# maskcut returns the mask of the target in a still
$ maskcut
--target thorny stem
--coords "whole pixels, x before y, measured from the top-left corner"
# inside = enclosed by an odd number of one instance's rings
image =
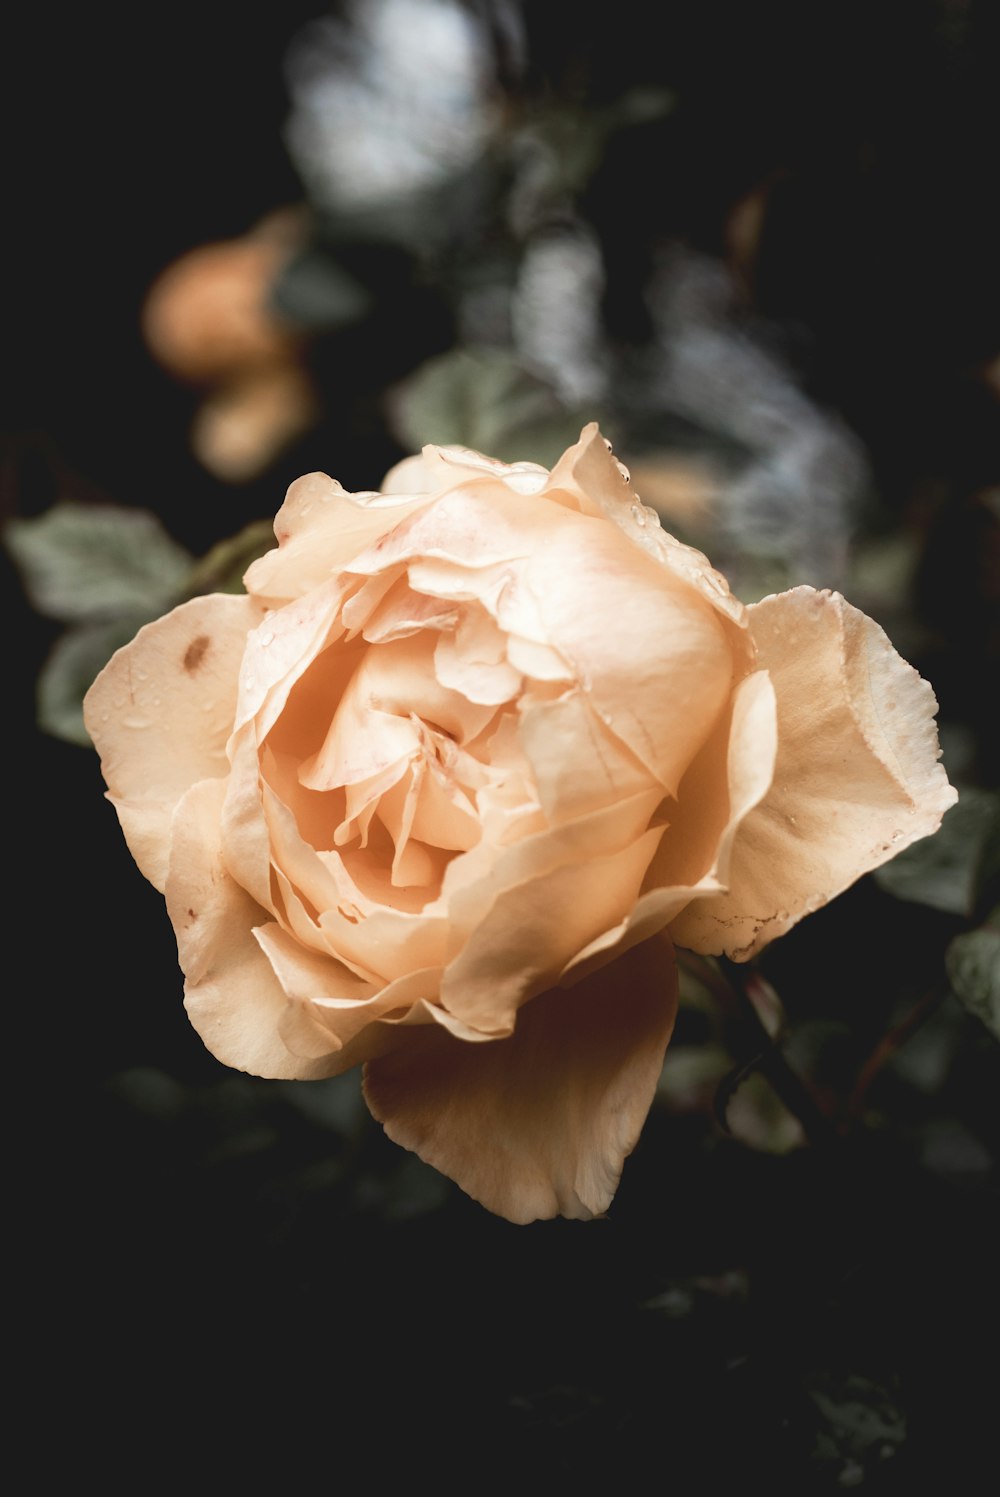
[[[754,968],[740,965],[720,956],[714,963],[696,957],[691,967],[719,1000],[734,1030],[734,1049],[742,1059],[737,1069],[721,1089],[717,1106],[723,1110],[741,1082],[755,1069],[764,1075],[782,1102],[799,1122],[811,1145],[827,1147],[837,1139],[837,1132],[833,1122],[819,1106],[808,1087],[788,1063],[780,1047],[768,1032],[750,995],[753,985],[762,981]]]
[[[916,1029],[922,1025],[944,996],[944,988],[932,988],[920,998],[911,1011],[896,1025],[885,1033],[868,1056],[861,1069],[846,1107],[845,1128],[849,1127],[859,1119],[869,1089],[882,1069]]]

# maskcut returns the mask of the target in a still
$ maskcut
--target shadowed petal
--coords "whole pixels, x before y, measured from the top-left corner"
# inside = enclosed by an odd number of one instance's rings
[[[220,853],[221,819],[225,785],[221,780],[205,780],[193,786],[177,807],[170,864],[165,891],[168,911],[177,937],[179,962],[186,975],[185,1006],[192,1023],[211,1053],[225,1064],[262,1077],[312,1079],[328,1076],[338,1068],[336,1040],[331,1040],[328,1056],[294,1054],[285,1043],[280,1030],[292,1006],[254,935],[254,926],[267,924],[268,916],[225,870]]]
[[[366,1065],[364,1091],[369,1108],[395,1142],[414,1151],[486,1207],[516,1223],[561,1215],[584,1219],[603,1213],[612,1200],[625,1159],[634,1147],[651,1104],[676,1010],[676,971],[670,942],[660,936],[637,947],[570,989],[542,993],[519,1012],[515,1032],[502,1040],[478,1043],[463,1042],[437,1026],[413,1030],[408,1044]]]

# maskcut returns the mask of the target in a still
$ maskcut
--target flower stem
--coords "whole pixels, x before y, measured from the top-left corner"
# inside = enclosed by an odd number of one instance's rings
[[[763,1074],[789,1112],[798,1120],[809,1143],[814,1146],[830,1147],[838,1137],[833,1120],[822,1110],[808,1086],[788,1063],[780,1046],[766,1029],[751,995],[754,985],[762,980],[754,968],[735,963],[723,956],[716,959],[719,972],[725,981],[714,988],[720,995],[723,984],[728,992],[727,1014],[734,1028],[734,1047],[738,1056],[745,1057],[737,1074],[739,1079],[755,1068]]]

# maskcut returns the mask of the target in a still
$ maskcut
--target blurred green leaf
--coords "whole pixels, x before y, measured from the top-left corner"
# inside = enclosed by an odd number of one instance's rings
[[[253,521],[235,535],[218,542],[195,566],[187,578],[187,590],[192,594],[214,592],[239,593],[243,591],[243,576],[252,562],[274,548],[276,543],[272,520]]]
[[[321,248],[309,247],[293,257],[282,270],[271,294],[273,307],[282,317],[313,333],[327,332],[356,322],[367,314],[373,303],[372,295],[332,255]]]
[[[588,417],[566,410],[549,387],[529,373],[515,358],[501,351],[486,349],[480,351],[454,350],[427,362],[393,392],[392,415],[398,437],[416,452],[426,443],[465,446],[508,462],[525,460],[551,466],[577,438]]]
[[[981,883],[1000,824],[1000,794],[972,787],[961,789],[959,800],[945,815],[937,833],[916,843],[874,872],[873,876],[882,888],[897,898],[926,905],[945,912],[971,917],[975,909]]]
[[[813,1462],[836,1473],[837,1486],[844,1488],[860,1485],[903,1446],[907,1433],[906,1420],[894,1381],[877,1380],[857,1373],[838,1374],[826,1371],[817,1371],[806,1378],[806,1390],[820,1417],[810,1458]]]
[[[953,991],[966,1008],[972,1013],[1000,1040],[1000,907],[997,907],[982,927],[965,933],[953,939],[946,952],[946,968]]]
[[[724,1107],[725,1123],[732,1136],[745,1145],[759,1152],[783,1155],[805,1146],[807,1140],[801,1123],[789,1110],[764,1075],[755,1069],[742,1076],[726,1100]]]
[[[160,612],[178,596],[193,562],[190,554],[176,543],[151,512],[111,506],[91,506],[62,501],[36,519],[12,519],[5,530],[5,541],[23,577],[29,600],[39,612],[64,621],[107,619],[138,610],[148,618]]]
[[[117,649],[130,641],[142,625],[156,614],[147,612],[132,613],[114,619],[78,625],[68,630],[56,642],[39,675],[36,696],[39,728],[64,741],[88,747],[92,744],[83,722],[82,700],[96,676]]]
[[[703,1044],[699,1045],[674,1045],[668,1049],[657,1085],[657,1097],[669,1110],[685,1112],[696,1111],[710,1112],[713,1099],[720,1084],[733,1069],[733,1058],[722,1045]]]

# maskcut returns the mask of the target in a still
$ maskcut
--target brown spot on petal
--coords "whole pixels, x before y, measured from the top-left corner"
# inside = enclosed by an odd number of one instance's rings
[[[186,650],[183,659],[184,670],[192,674],[198,670],[209,648],[210,642],[208,635],[200,635],[190,642]]]

